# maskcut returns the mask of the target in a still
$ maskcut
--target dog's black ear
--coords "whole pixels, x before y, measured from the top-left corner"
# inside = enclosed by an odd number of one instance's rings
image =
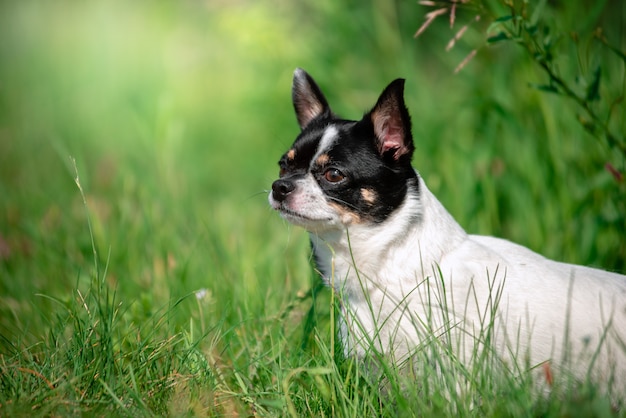
[[[379,152],[383,155],[390,155],[396,161],[405,156],[410,160],[414,149],[413,139],[412,138],[410,117],[404,101],[403,95],[405,79],[397,79],[386,87],[380,96],[377,103],[368,115],[373,125],[378,143]]]
[[[310,122],[322,115],[330,115],[331,111],[326,99],[312,77],[303,70],[299,68],[294,71],[292,90],[292,99],[297,119],[301,129],[305,129]]]

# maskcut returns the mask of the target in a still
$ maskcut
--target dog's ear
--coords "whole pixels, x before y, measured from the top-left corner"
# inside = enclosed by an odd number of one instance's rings
[[[301,129],[305,129],[308,124],[313,120],[323,115],[330,116],[331,112],[330,108],[326,99],[312,77],[303,70],[299,68],[294,71],[292,90],[292,99],[297,119]]]
[[[385,88],[374,107],[366,117],[369,117],[373,125],[375,134],[378,142],[378,148],[381,155],[391,155],[397,162],[401,157],[406,156],[410,161],[414,148],[413,140],[412,138],[410,117],[404,101],[403,95],[405,79],[396,79]]]

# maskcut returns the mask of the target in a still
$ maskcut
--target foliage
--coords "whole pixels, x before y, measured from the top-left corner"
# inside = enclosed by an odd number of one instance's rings
[[[334,337],[335,296],[321,286],[310,264],[306,234],[283,223],[267,206],[266,191],[277,173],[276,160],[298,133],[289,98],[292,68],[303,67],[317,78],[337,113],[354,119],[373,102],[388,81],[405,76],[417,150],[414,163],[432,189],[468,231],[504,236],[557,259],[625,271],[624,180],[624,48],[622,3],[600,2],[581,20],[579,9],[554,3],[459,3],[454,16],[468,28],[447,52],[444,46],[459,30],[436,18],[416,40],[412,38],[425,11],[411,2],[360,1],[295,3],[280,0],[221,2],[48,1],[0,2],[0,415],[115,415],[126,416],[279,415],[539,415],[614,414],[610,403],[594,386],[568,387],[547,397],[535,397],[531,381],[505,374],[475,374],[471,396],[459,397],[451,389],[452,374],[423,375],[424,386],[386,365],[390,382],[384,394],[353,359],[344,359]],[[459,72],[453,72],[473,50],[478,50]]]
[[[597,140],[602,151],[595,169],[596,174],[603,169],[614,178],[610,184],[593,183],[584,193],[575,214],[576,222],[584,222],[589,215],[597,222],[620,234],[626,227],[624,164],[626,157],[626,125],[622,116],[626,111],[625,95],[626,91],[626,63],[623,44],[623,20],[626,10],[622,4],[608,1],[579,4],[580,8],[569,8],[558,3],[518,1],[487,2],[483,1],[440,2],[422,1],[424,5],[434,9],[426,14],[426,19],[414,36],[421,36],[439,16],[449,15],[450,27],[454,27],[460,17],[468,22],[456,31],[446,46],[446,51],[455,48],[471,26],[482,32],[484,41],[478,44],[470,41],[474,48],[456,67],[455,72],[461,71],[480,51],[496,47],[520,48],[527,54],[516,58],[520,64],[534,64],[534,71],[548,82],[525,81],[529,86],[541,92],[554,94],[556,99],[541,97],[543,101],[570,113],[571,120],[577,120],[588,134]],[[617,238],[614,245],[606,250],[616,255],[611,263],[619,270],[624,270],[623,257],[626,247],[623,238]],[[549,157],[556,164],[563,164],[564,155],[556,154]],[[588,142],[580,145],[589,150],[593,145]],[[589,14],[581,15],[580,9],[590,9]],[[498,70],[502,67],[502,62],[493,64]],[[549,123],[548,117],[544,114],[545,122]],[[602,239],[599,234],[596,243]]]

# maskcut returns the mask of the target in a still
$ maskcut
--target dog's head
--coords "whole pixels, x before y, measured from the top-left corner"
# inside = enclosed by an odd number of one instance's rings
[[[403,99],[404,80],[398,79],[387,86],[380,96],[375,106],[358,121],[344,120],[333,114],[326,99],[313,79],[304,70],[298,69],[294,73],[292,96],[295,111],[301,132],[290,149],[279,159],[280,178],[273,183],[269,199],[271,206],[280,212],[285,219],[314,233],[335,229],[342,229],[351,224],[381,224],[405,201],[409,183],[417,177],[411,165],[411,159],[414,148],[411,132],[410,118]]]

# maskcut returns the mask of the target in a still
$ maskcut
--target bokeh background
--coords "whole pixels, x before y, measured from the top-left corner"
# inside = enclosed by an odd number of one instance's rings
[[[406,100],[412,116],[416,151],[413,163],[445,206],[469,232],[506,237],[555,259],[625,272],[626,243],[624,183],[617,174],[626,172],[625,156],[585,130],[578,121],[581,111],[572,100],[533,87],[548,82],[537,63],[513,42],[486,44],[490,24],[504,6],[496,4],[489,11],[472,3],[458,10],[453,28],[446,14],[435,20],[417,39],[414,35],[432,9],[412,1],[218,1],[31,1],[0,2],[0,330],[4,354],[41,338],[54,323],[53,314],[60,304],[76,299],[76,289],[88,288],[95,271],[121,303],[125,324],[145,322],[176,300],[204,288],[205,314],[199,315],[194,300],[185,299],[171,317],[229,326],[276,313],[317,280],[309,264],[307,234],[286,224],[267,206],[267,192],[277,173],[276,162],[298,133],[290,99],[293,68],[303,67],[317,80],[336,113],[355,120],[370,108],[387,83],[400,76],[407,79]],[[563,76],[583,84],[602,63],[601,111],[625,93],[624,59],[585,36],[601,25],[609,43],[625,51],[625,8],[621,1],[541,3],[535,10],[553,31],[561,52],[558,63]],[[610,126],[624,138],[624,106],[615,105]],[[445,46],[465,23],[470,27],[452,49]],[[476,48],[476,56],[456,73],[457,66]],[[84,192],[86,207],[76,181],[76,176]],[[578,44],[569,35],[582,33]]]

